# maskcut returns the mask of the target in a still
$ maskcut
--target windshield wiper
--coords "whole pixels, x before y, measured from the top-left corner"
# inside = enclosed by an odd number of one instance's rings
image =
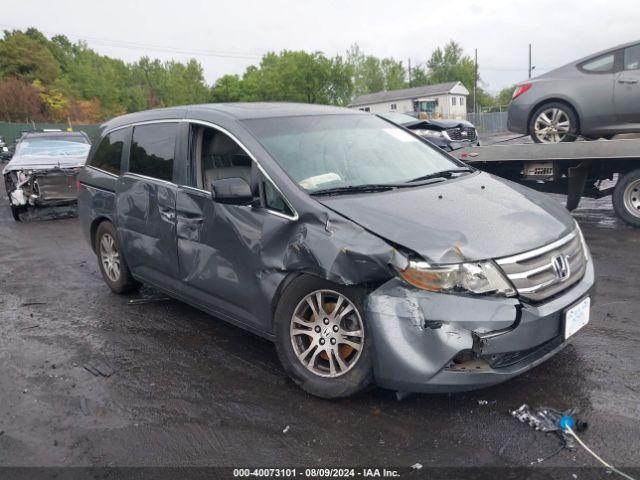
[[[314,196],[357,193],[387,191],[398,187],[393,185],[385,184],[367,184],[363,185],[357,185],[337,187],[318,190],[309,193]]]
[[[436,178],[443,178],[447,179],[452,177],[454,174],[459,173],[467,172],[471,173],[471,172],[475,171],[469,167],[460,167],[460,168],[444,170],[436,172],[426,175],[415,178],[411,180],[407,181],[407,183],[411,183]]]

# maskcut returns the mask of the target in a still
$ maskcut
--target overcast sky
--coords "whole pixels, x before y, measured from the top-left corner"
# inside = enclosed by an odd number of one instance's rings
[[[0,23],[1,29],[35,27],[50,35],[63,32],[73,40],[82,39],[100,53],[132,62],[144,55],[162,59],[186,60],[193,56],[203,65],[207,81],[212,84],[218,76],[228,73],[242,73],[247,66],[257,63],[264,52],[286,49],[319,50],[328,55],[343,53],[352,43],[358,43],[365,53],[405,60],[410,58],[413,65],[424,63],[435,48],[451,39],[457,40],[471,57],[477,47],[480,73],[485,87],[492,93],[527,77],[528,44],[533,43],[533,63],[540,73],[596,51],[640,38],[640,0],[483,0],[365,0],[239,0],[233,1],[177,0],[112,0],[106,1],[30,0],[21,2],[4,2]]]

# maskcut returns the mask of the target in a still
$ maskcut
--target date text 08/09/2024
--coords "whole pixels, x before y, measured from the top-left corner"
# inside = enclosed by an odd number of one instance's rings
[[[382,468],[309,468],[302,469],[288,468],[262,468],[250,469],[233,469],[233,478],[253,477],[274,478],[355,478],[359,477],[364,478],[396,478],[401,476],[397,470]]]

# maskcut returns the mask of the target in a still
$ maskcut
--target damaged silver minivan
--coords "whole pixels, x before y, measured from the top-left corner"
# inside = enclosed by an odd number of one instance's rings
[[[534,367],[558,352],[572,335],[588,322],[594,283],[594,265],[578,225],[561,205],[539,193],[468,167],[408,130],[366,113],[328,106],[256,103],[188,106],[149,111],[118,117],[101,126],[101,140],[96,142],[79,178],[79,213],[84,233],[95,252],[105,282],[116,294],[134,291],[143,282],[229,322],[273,340],[284,369],[306,392],[329,399],[351,395],[373,384],[404,392],[447,392],[478,388],[501,382]]]

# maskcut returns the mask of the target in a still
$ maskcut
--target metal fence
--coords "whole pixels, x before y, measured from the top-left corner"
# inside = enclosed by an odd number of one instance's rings
[[[58,129],[66,132],[69,128],[69,124],[39,123],[16,123],[0,122],[0,136],[3,136],[8,145],[9,144],[13,143],[15,139],[19,138],[23,132],[46,129]],[[100,125],[72,125],[71,127],[73,131],[84,131],[92,140],[97,133]]]
[[[507,112],[492,112],[488,113],[468,113],[468,121],[474,124],[479,133],[498,133],[507,131]]]

